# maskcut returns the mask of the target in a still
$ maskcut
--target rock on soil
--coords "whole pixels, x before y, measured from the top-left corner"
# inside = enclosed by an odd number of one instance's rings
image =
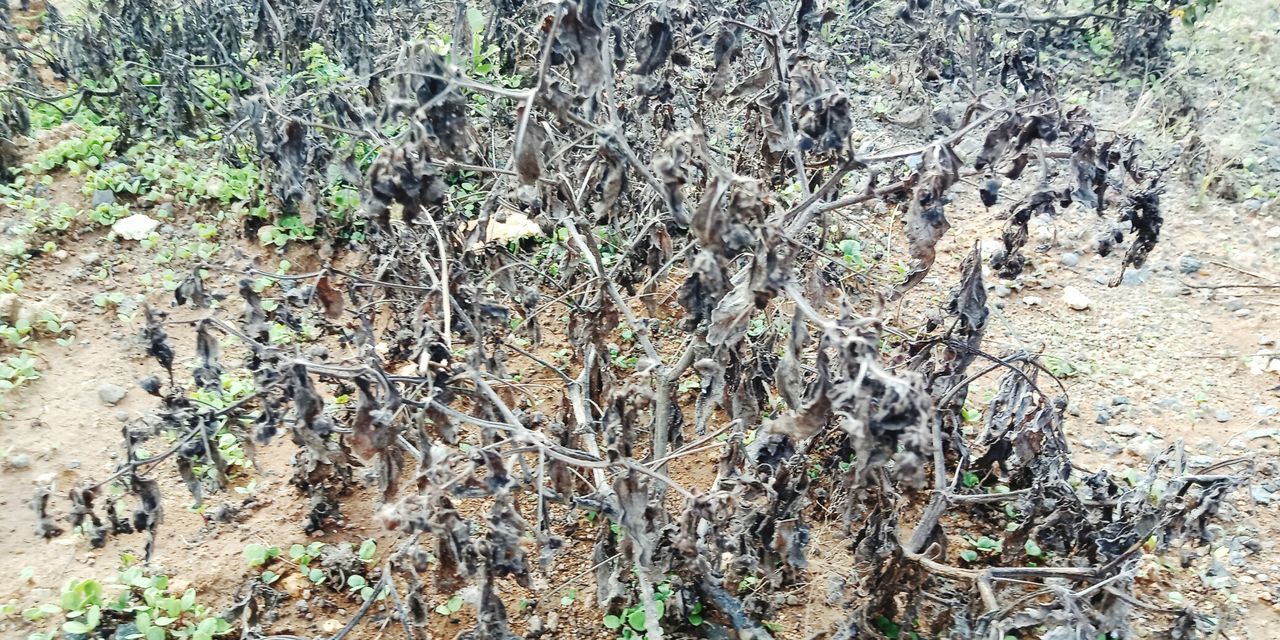
[[[1194,274],[1200,271],[1203,265],[1201,260],[1189,255],[1184,255],[1179,258],[1177,263],[1179,272],[1186,275]]]
[[[1063,299],[1069,308],[1079,311],[1088,309],[1091,303],[1090,299],[1081,291],[1077,288],[1073,286],[1067,286],[1063,292]]]
[[[114,222],[111,229],[116,235],[126,239],[139,241],[147,238],[159,225],[159,221],[155,220],[144,214],[135,214]]]
[[[126,395],[126,390],[122,387],[113,383],[104,383],[99,386],[97,390],[100,401],[109,406],[113,406],[119,403]]]

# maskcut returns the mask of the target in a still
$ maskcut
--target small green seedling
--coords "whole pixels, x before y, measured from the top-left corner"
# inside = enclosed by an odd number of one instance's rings
[[[443,616],[450,616],[458,612],[463,604],[463,598],[459,595],[454,595],[445,602],[435,608],[435,612]]]
[[[280,549],[277,547],[267,547],[263,545],[254,543],[247,546],[244,550],[243,554],[246,561],[250,567],[260,567],[280,555]]]

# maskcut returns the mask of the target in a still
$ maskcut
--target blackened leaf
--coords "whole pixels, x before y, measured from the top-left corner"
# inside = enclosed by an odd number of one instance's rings
[[[174,291],[175,299],[179,307],[190,301],[193,307],[200,308],[208,308],[211,302],[205,292],[199,268],[195,268],[189,276]]]
[[[670,25],[663,21],[653,20],[649,25],[647,33],[644,39],[637,43],[637,64],[632,73],[640,75],[649,75],[664,65],[671,53],[673,45],[673,35]]]

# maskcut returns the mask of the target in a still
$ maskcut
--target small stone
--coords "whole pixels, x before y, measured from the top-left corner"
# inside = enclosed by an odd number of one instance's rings
[[[19,453],[9,456],[5,461],[5,466],[11,469],[18,470],[23,470],[30,467],[30,457],[26,454]]]
[[[67,462],[65,466],[69,470],[76,470],[82,467],[80,460],[72,460]]]
[[[119,403],[125,396],[127,392],[124,388],[113,383],[108,382],[100,385],[97,390],[100,401],[109,406],[113,406]]]
[[[116,221],[112,226],[112,230],[116,235],[128,240],[140,241],[145,239],[159,226],[160,222],[144,214],[135,214]]]
[[[1202,454],[1210,455],[1214,455],[1218,453],[1220,449],[1218,444],[1213,439],[1205,437],[1200,439],[1195,445],[1195,449]]]
[[[1095,421],[1098,424],[1105,425],[1109,423],[1111,418],[1110,414],[1107,410],[1103,409],[1098,411]]]
[[[1224,302],[1223,305],[1226,310],[1230,312],[1234,312],[1244,307],[1244,302],[1238,298],[1233,298]]]
[[[1280,225],[1278,225],[1270,228],[1265,234],[1267,238],[1273,239],[1280,238]]]
[[[1081,256],[1075,252],[1069,252],[1062,255],[1059,260],[1061,265],[1067,267],[1074,267],[1080,262]]]
[[[1151,438],[1163,440],[1165,437],[1163,433],[1156,429],[1152,428],[1148,428],[1147,433]]]
[[[993,289],[993,294],[997,297],[1003,298],[1008,297],[1011,293],[1011,289],[1003,285],[997,284]]]
[[[1107,427],[1105,431],[1110,434],[1122,437],[1134,437],[1139,434],[1139,430],[1135,427],[1127,425],[1116,425]]]
[[[1121,279],[1122,284],[1128,286],[1133,286],[1145,283],[1149,278],[1151,274],[1150,270],[1146,268],[1130,269],[1125,271]]]
[[[129,420],[129,416],[128,412],[124,411],[118,411],[114,413],[114,417],[117,421],[122,422],[126,422]]]
[[[1251,485],[1250,490],[1250,496],[1256,503],[1269,506],[1275,497],[1274,494],[1261,485]]]
[[[66,260],[69,256],[69,252],[63,249],[59,249],[53,252],[53,257],[60,261]]]
[[[1156,402],[1158,407],[1168,410],[1177,410],[1180,405],[1179,401],[1175,398],[1164,398]]]
[[[1190,275],[1198,272],[1202,269],[1203,265],[1202,261],[1190,255],[1183,255],[1178,258],[1177,264],[1179,272],[1186,275]]]
[[[1027,296],[1022,299],[1023,303],[1029,306],[1037,306],[1042,303],[1042,299],[1038,296]]]
[[[1246,308],[1242,308],[1234,311],[1233,316],[1240,318],[1250,318],[1253,314],[1252,310]]]
[[[1090,299],[1081,291],[1073,286],[1067,286],[1063,292],[1063,299],[1069,308],[1079,311],[1088,309],[1091,303]]]
[[[92,196],[91,205],[95,208],[102,205],[109,205],[114,204],[116,200],[115,193],[110,190],[103,190],[95,190]]]
[[[1219,409],[1214,412],[1214,419],[1219,422],[1224,423],[1230,421],[1232,417],[1232,415],[1228,410],[1224,409]]]
[[[1210,466],[1215,461],[1210,456],[1202,455],[1194,455],[1188,457],[1187,461],[1189,466],[1195,468],[1202,468]]]
[[[81,256],[81,261],[87,265],[91,265],[97,263],[101,258],[100,254],[96,252],[92,252]]]
[[[1127,405],[1131,404],[1128,396],[1118,395],[1112,398],[1112,405],[1117,406]]]

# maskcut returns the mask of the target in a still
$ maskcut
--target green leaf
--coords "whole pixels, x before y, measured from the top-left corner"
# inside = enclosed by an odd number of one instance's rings
[[[71,620],[64,623],[62,628],[64,632],[72,634],[86,634],[93,629],[80,621]]]
[[[978,554],[975,550],[962,550],[959,557],[966,562],[971,563],[975,563],[978,559]]]
[[[294,544],[290,546],[289,554],[290,558],[296,561],[306,555],[306,548],[300,544]]]
[[[688,617],[688,621],[691,625],[696,626],[700,626],[703,622],[703,618],[701,614],[695,613],[691,613]]]
[[[1038,546],[1034,540],[1028,539],[1023,547],[1029,556],[1036,557],[1041,557],[1043,553],[1042,549]]]
[[[975,546],[981,550],[994,552],[999,551],[1001,546],[999,542],[986,536],[982,536],[976,541]]]
[[[359,550],[359,556],[361,560],[367,563],[373,559],[377,550],[377,545],[375,541],[371,539],[365,539],[362,543]]]
[[[195,603],[196,593],[193,588],[188,588],[181,597],[181,606],[184,611],[191,609]],[[268,572],[264,572],[264,577]]]
[[[99,605],[91,605],[86,613],[85,620],[85,624],[91,628],[96,628],[99,624],[101,620],[101,611]]]
[[[246,546],[243,553],[246,561],[251,567],[256,567],[261,566],[280,552],[276,548],[268,548],[263,545],[254,543]],[[274,549],[274,555],[270,552]]]
[[[145,633],[146,640],[166,640],[166,633],[164,629],[160,627],[150,627]]]
[[[346,583],[347,587],[354,589],[358,589],[366,586],[367,582],[365,578],[357,574],[355,574],[348,576]]]
[[[604,617],[603,623],[606,628],[611,630],[620,628],[622,625],[622,621],[620,617],[616,615],[610,614]]]
[[[309,571],[308,576],[311,581],[316,584],[320,584],[327,578],[324,574],[319,568],[314,568]]]
[[[977,486],[981,482],[981,478],[975,472],[966,472],[963,476],[963,483],[965,487],[970,488]]]
[[[630,627],[637,631],[645,631],[646,616],[643,607],[637,607],[629,612],[627,616],[627,621]]]
[[[439,614],[444,616],[448,616],[453,614],[460,610],[463,602],[461,596],[455,595],[444,603],[436,607],[435,611]]]
[[[576,590],[572,588],[567,590],[564,596],[562,596],[561,601],[561,606],[569,606],[575,601],[577,593]]]

